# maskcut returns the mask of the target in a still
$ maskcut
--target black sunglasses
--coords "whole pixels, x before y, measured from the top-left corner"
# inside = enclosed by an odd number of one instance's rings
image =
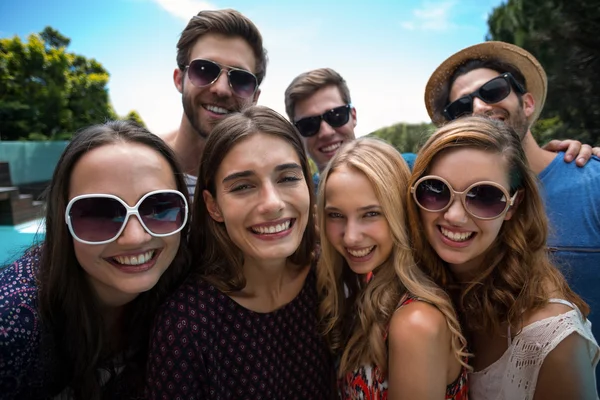
[[[312,116],[303,118],[295,122],[294,124],[297,128],[300,134],[304,137],[310,137],[316,135],[320,129],[322,119],[332,127],[337,128],[343,126],[349,121],[350,111],[352,107],[351,103],[327,111],[321,115]]]
[[[192,85],[199,87],[204,87],[212,84],[216,82],[223,70],[226,70],[228,78],[229,85],[234,93],[239,97],[244,98],[248,98],[254,95],[258,87],[258,81],[255,75],[246,70],[228,66],[224,66],[212,61],[204,59],[194,59],[185,68]]]
[[[476,97],[488,104],[492,104],[497,103],[505,99],[511,92],[511,87],[514,87],[519,94],[524,94],[526,89],[509,73],[505,73],[492,79],[484,84],[478,89],[472,93],[462,97],[449,104],[444,110],[443,114],[446,119],[450,121],[456,119],[465,114],[471,114],[473,111],[473,99]]]

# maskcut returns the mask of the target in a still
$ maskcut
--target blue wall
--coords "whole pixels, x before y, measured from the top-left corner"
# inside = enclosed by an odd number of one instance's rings
[[[11,174],[12,184],[16,186],[31,183],[50,181],[57,163],[68,143],[67,141],[30,142],[25,141],[0,141],[0,161],[8,161]]]

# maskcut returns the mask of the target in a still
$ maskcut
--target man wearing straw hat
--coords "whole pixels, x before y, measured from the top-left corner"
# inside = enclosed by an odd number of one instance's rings
[[[547,92],[547,76],[540,63],[529,53],[520,47],[506,43],[489,41],[466,48],[449,57],[434,71],[427,84],[425,92],[425,102],[431,120],[438,126],[464,115],[481,114],[505,121],[519,134],[531,168],[538,175],[544,191],[546,208],[552,229],[548,244],[558,264],[563,266],[572,288],[590,305],[592,312],[589,317],[596,337],[600,337],[600,157],[600,149],[593,148],[594,155],[581,169],[565,161],[561,155],[543,149],[536,142],[530,129],[542,111]]]

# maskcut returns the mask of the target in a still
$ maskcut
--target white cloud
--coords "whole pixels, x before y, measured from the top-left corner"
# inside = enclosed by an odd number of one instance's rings
[[[190,0],[153,0],[156,3],[172,15],[187,22],[194,15],[203,10],[213,10],[218,8],[211,3],[206,1]]]
[[[444,31],[456,27],[451,21],[451,12],[455,4],[455,0],[448,0],[450,1],[434,2],[426,2],[419,8],[413,10],[412,13],[413,18],[411,20],[401,22],[401,26],[405,29],[410,30],[421,29],[419,30],[440,31]]]

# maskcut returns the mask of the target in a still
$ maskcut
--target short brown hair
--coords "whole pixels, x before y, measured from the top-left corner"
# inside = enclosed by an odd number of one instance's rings
[[[189,62],[191,49],[199,38],[206,34],[219,34],[230,37],[240,37],[247,41],[247,42],[253,50],[256,61],[255,71],[251,71],[256,75],[259,86],[266,75],[267,55],[266,49],[263,46],[263,39],[256,25],[249,19],[236,10],[230,9],[202,11],[192,17],[183,31],[177,44],[177,64],[179,69],[183,70]]]
[[[330,85],[334,85],[339,89],[341,97],[345,104],[351,103],[350,92],[346,82],[340,74],[330,68],[319,68],[298,75],[291,83],[285,91],[285,102],[286,112],[291,122],[293,122],[295,117],[295,107],[296,103],[309,97],[319,90]]]

